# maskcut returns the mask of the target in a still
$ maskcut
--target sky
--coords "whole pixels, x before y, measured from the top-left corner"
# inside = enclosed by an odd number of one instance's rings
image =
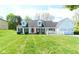
[[[20,15],[23,19],[25,16],[31,16],[29,17],[34,18],[35,14],[38,13],[46,13],[44,12],[49,13],[52,15],[56,17],[60,17],[64,18],[62,17],[67,17],[71,15],[71,11],[67,9],[64,8],[64,5],[18,5],[14,6],[8,5],[0,5],[0,17],[1,15],[4,19],[6,16],[7,15],[10,13],[12,13],[16,15]]]
[[[57,4],[59,1],[57,3],[57,0],[53,1],[55,0],[0,0],[0,16],[2,16],[5,20],[6,15],[8,15],[10,13],[14,13],[15,15],[19,15],[23,18],[28,15],[29,16],[32,18],[34,18],[34,17],[36,13],[41,13],[45,12],[49,13],[54,16],[59,18],[63,18],[68,17],[72,15],[72,12],[69,10],[65,8],[64,7],[64,3],[62,6],[60,2],[58,6]],[[73,3],[74,2],[75,4],[75,1],[72,0]],[[63,2],[67,1],[68,0],[66,0]],[[69,0],[70,3],[71,1],[71,0]],[[55,5],[55,3],[56,3],[56,4]]]
[[[79,0],[0,0],[0,5],[27,5],[25,4],[30,5],[68,5],[75,4],[73,5],[78,4],[79,4]]]

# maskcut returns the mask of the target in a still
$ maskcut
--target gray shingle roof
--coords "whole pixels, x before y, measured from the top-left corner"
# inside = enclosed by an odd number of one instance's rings
[[[56,27],[57,23],[57,22],[48,21],[44,21],[45,27]]]
[[[31,20],[29,21],[28,22],[28,27],[37,27],[37,20]]]
[[[58,22],[46,21],[42,21],[45,28],[46,27],[56,27],[57,23]],[[38,27],[37,22],[39,20],[29,20],[28,23],[28,27]]]
[[[0,20],[5,21],[7,22],[8,21],[1,18],[0,19]]]

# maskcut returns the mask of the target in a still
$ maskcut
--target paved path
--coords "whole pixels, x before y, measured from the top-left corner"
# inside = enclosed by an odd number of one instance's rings
[[[79,37],[79,35],[69,35],[75,37]]]

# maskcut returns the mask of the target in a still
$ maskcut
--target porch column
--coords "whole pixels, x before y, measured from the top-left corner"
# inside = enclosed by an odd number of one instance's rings
[[[29,26],[29,35],[31,32],[31,28]]]
[[[24,28],[21,30],[23,30],[23,34],[26,34],[24,32]]]
[[[47,34],[47,29],[46,31],[47,28],[45,26],[45,34]]]
[[[36,28],[34,26],[34,33],[36,33]]]
[[[48,35],[48,32],[49,28],[47,26],[45,30],[47,35]]]

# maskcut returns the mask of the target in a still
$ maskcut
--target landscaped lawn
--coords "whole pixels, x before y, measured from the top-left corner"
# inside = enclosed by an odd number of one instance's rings
[[[42,54],[40,53],[45,54],[53,54],[56,53],[54,54],[58,53],[56,54],[60,53],[58,54],[63,53],[67,54],[74,53],[79,53],[79,38],[73,37],[66,35],[35,35],[31,34],[27,35],[17,35],[15,31],[9,30],[0,30],[0,53],[11,54],[20,54],[18,53],[23,54]]]

